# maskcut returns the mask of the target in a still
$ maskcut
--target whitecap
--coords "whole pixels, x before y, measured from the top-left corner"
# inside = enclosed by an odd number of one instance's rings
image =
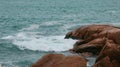
[[[25,28],[24,28],[20,31],[27,30],[31,30],[38,29],[40,25],[38,24],[31,24],[29,27]]]
[[[63,21],[48,21],[46,22],[45,22],[39,25],[51,26],[54,25],[60,25],[62,23],[59,23]]]
[[[12,43],[17,46],[22,50],[27,49],[37,51],[35,50],[42,51],[64,51],[68,50],[72,48],[74,43],[75,43],[75,40],[68,39],[64,39],[64,36],[63,35],[59,36],[42,36],[35,34],[37,33],[27,32],[21,32],[19,33],[18,33],[15,35],[3,37],[2,39],[8,39],[12,40]]]

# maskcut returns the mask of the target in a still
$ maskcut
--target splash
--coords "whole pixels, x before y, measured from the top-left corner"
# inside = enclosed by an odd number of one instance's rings
[[[19,33],[18,33],[15,35],[3,37],[2,39],[10,39],[14,45],[18,46],[21,50],[27,49],[37,51],[35,50],[42,51],[64,51],[68,50],[72,48],[75,41],[76,40],[70,40],[64,39],[64,36],[41,36],[36,34],[38,33],[33,32],[35,33],[31,32],[21,32]]]

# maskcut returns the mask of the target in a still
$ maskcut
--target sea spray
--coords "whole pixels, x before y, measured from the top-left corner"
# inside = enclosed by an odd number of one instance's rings
[[[30,35],[30,32],[28,33],[29,32],[25,33],[21,32],[19,33],[15,34],[17,35],[3,37],[2,39],[7,39],[11,40],[13,44],[18,46],[19,48],[23,50],[26,49],[32,50],[45,51],[66,51],[72,48],[74,43],[75,43],[75,40],[68,39],[64,39],[64,36],[51,36],[45,37],[43,36],[39,36],[34,33],[35,34],[31,33],[33,35]]]

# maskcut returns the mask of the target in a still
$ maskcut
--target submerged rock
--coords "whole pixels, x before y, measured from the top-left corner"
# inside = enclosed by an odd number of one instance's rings
[[[50,54],[46,55],[41,59],[30,67],[86,67],[87,63],[87,60],[84,58],[80,56],[65,56],[62,54]]]

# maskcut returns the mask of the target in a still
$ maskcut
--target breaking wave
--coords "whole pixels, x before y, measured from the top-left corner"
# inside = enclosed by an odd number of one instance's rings
[[[47,36],[49,37],[37,35],[37,32],[21,32],[16,34],[15,35],[3,37],[2,39],[7,39],[11,40],[13,44],[17,46],[22,50],[27,49],[31,50],[46,51],[66,51],[72,48],[75,41],[76,40],[72,40],[68,39],[70,40],[64,39],[64,36]]]

